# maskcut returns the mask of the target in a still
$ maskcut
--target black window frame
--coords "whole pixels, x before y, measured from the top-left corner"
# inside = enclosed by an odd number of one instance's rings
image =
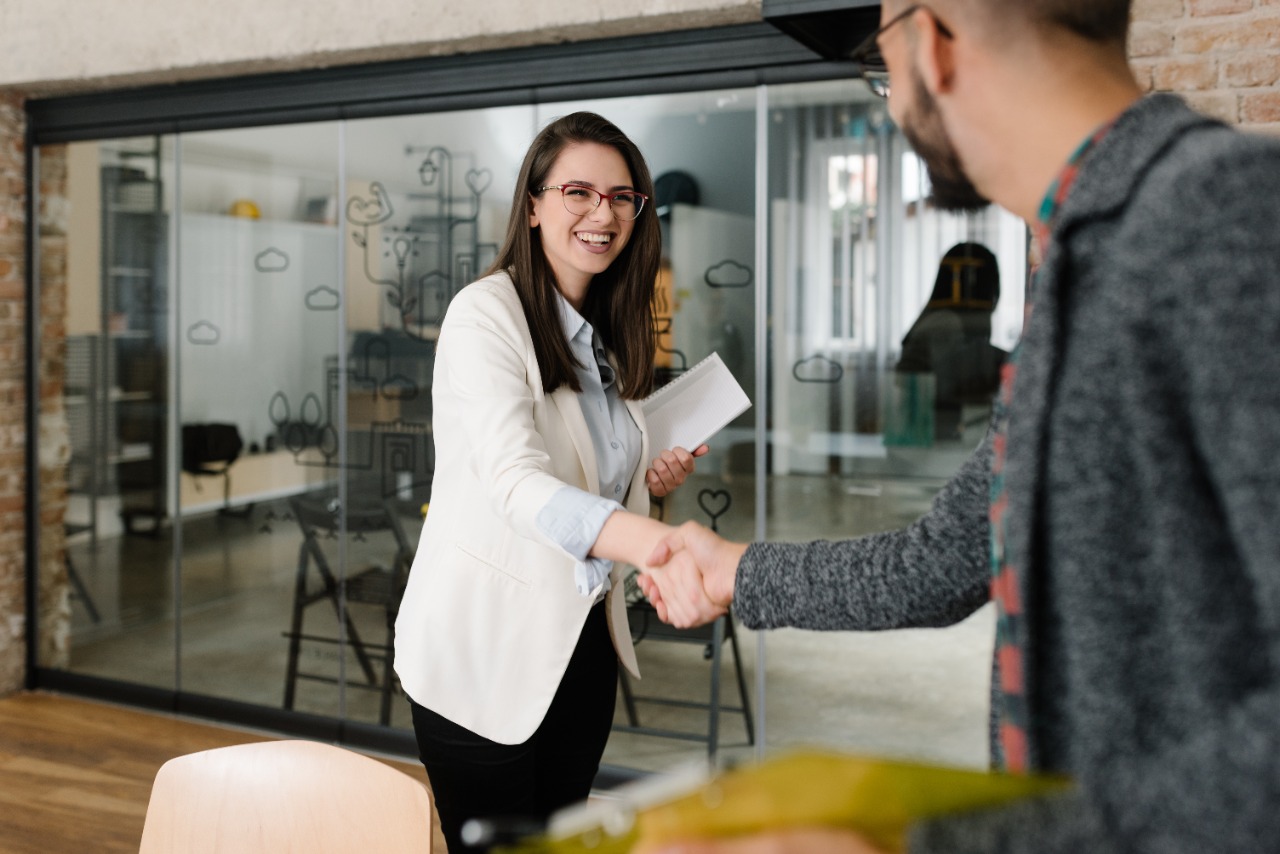
[[[499,50],[462,55],[232,77],[27,100],[26,109],[31,145],[209,130],[545,103],[557,101],[706,90],[851,77],[855,66],[849,62],[827,60],[767,22]]]

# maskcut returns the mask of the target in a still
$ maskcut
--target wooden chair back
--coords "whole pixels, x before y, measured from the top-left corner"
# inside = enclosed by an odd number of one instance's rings
[[[429,791],[419,781],[377,760],[340,747],[311,741],[286,740],[238,745],[184,755],[166,762],[156,775],[146,816],[139,854],[185,854],[306,852],[310,854],[349,854],[373,852],[431,852],[432,812]]]

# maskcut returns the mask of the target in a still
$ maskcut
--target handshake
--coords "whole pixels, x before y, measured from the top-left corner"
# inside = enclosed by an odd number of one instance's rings
[[[637,579],[639,587],[655,608],[660,619],[677,628],[690,628],[706,624],[725,614],[733,597],[738,565],[747,545],[726,541],[711,530],[695,522],[687,522],[676,528],[668,528],[645,562]]]

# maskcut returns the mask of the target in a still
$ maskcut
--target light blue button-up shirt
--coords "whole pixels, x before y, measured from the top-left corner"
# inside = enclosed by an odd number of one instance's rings
[[[609,588],[609,576],[613,561],[588,556],[606,521],[614,511],[620,510],[639,460],[642,434],[618,392],[615,374],[599,336],[592,327],[561,295],[557,293],[562,323],[577,363],[575,372],[582,390],[577,397],[593,442],[598,472],[598,495],[568,485],[557,491],[538,514],[537,523],[542,532],[576,558],[575,583],[580,594],[601,598]]]

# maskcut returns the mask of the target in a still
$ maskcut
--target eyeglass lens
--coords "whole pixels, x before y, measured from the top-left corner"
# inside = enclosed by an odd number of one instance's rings
[[[870,35],[849,54],[849,58],[860,65],[860,75],[867,83],[873,94],[886,99],[889,95],[889,80],[886,63],[879,47],[879,37],[922,7],[917,4],[907,7]]]
[[[861,76],[866,82],[873,94],[881,98],[888,98],[890,90],[890,82],[888,73],[879,71],[864,70]]]
[[[569,213],[576,215],[586,215],[596,208],[605,196],[594,189],[575,185],[564,185],[561,189],[564,206]],[[638,216],[644,205],[644,197],[638,194],[623,192],[618,192],[607,197],[617,218],[626,221],[633,220]]]

